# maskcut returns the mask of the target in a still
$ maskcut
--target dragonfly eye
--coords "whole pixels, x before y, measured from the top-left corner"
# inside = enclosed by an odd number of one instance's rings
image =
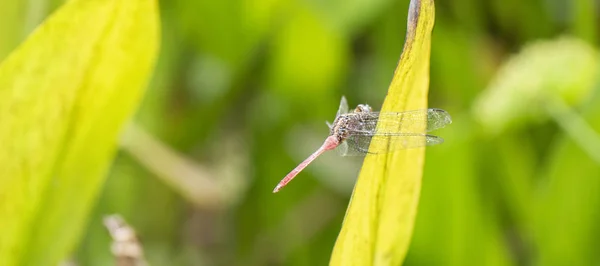
[[[369,105],[365,104],[360,104],[356,107],[355,112],[371,112],[372,110],[372,109]]]

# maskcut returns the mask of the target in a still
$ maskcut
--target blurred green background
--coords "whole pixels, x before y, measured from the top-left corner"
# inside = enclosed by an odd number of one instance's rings
[[[409,0],[233,0],[215,1],[161,0],[162,48],[154,75],[134,122],[124,134],[119,152],[81,243],[72,259],[80,265],[109,265],[114,262],[109,247],[111,241],[101,221],[105,214],[120,213],[137,231],[151,265],[326,265],[329,259],[362,159],[341,157],[333,153],[324,155],[278,195],[270,193],[279,180],[322,143],[328,132],[324,121],[333,119],[340,97],[345,94],[352,106],[363,102],[380,108],[403,46]],[[600,2],[592,0],[436,0],[436,23],[432,42],[430,106],[445,109],[453,115],[454,124],[438,133],[447,140],[444,145],[428,148],[422,194],[415,232],[405,265],[598,265],[600,261],[600,106],[597,48]],[[2,1],[0,11],[0,61],[62,2],[58,0]]]

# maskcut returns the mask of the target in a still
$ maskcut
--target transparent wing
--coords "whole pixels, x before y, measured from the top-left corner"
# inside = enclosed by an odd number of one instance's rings
[[[345,97],[346,96],[342,96],[339,107],[337,114],[336,115],[336,119],[339,115],[348,113],[349,110],[347,101]]]
[[[336,149],[336,152],[341,156],[364,156],[368,153],[363,150],[365,149],[357,149],[354,144],[349,144],[349,142],[348,141],[344,141],[340,143]]]
[[[344,141],[338,145],[335,150],[336,150],[337,153],[342,156],[351,156],[348,153],[349,149],[348,144],[346,141]]]
[[[375,132],[376,128],[378,122],[386,125],[384,130],[383,128],[377,131],[379,134],[394,133],[411,133],[409,130],[416,128],[420,128],[424,127],[427,133],[444,127],[452,122],[449,113],[441,109],[429,108],[431,109],[425,109],[400,112],[389,112],[383,113],[375,112],[364,114],[361,118],[361,125],[353,129],[354,130],[360,133],[364,133]]]
[[[330,130],[333,126],[333,124],[328,121],[326,121],[326,124]]]
[[[351,135],[339,146],[340,150],[338,150],[339,154],[343,156],[353,156],[371,154],[379,154],[391,152],[404,149],[416,148],[440,144],[444,142],[443,138],[433,135],[410,133],[397,133],[395,134],[363,135]]]

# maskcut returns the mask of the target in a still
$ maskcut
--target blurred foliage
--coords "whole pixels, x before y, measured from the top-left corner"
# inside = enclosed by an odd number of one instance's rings
[[[0,183],[0,236],[0,265],[28,265],[57,264],[74,250],[105,180],[106,173],[118,146],[117,138],[124,121],[130,118],[142,95],[158,49],[158,24],[157,5],[151,1],[133,1],[122,4],[118,1],[73,1],[62,7],[0,64],[0,120],[5,128],[0,133],[0,163],[2,167]]]
[[[548,116],[545,107],[548,101],[559,99],[570,105],[578,105],[588,98],[595,82],[599,69],[599,56],[595,49],[579,39],[561,38],[553,41],[541,41],[524,47],[522,51],[500,67],[497,75],[491,82],[488,89],[481,94],[473,109],[473,114],[485,128],[494,133],[499,133],[515,124],[527,124],[533,115],[538,120],[542,120]]]
[[[358,158],[338,158],[334,153],[325,155],[307,169],[283,192],[273,196],[272,187],[322,142],[328,131],[324,121],[333,119],[340,96],[345,94],[351,103],[367,103],[380,109],[404,43],[408,0],[347,1],[287,0],[240,0],[210,1],[173,0],[160,2],[162,37],[158,64],[136,117],[136,126],[171,150],[149,149],[142,138],[126,137],[118,154],[77,251],[71,257],[81,265],[110,265],[113,260],[109,247],[111,240],[102,223],[103,214],[119,213],[137,230],[150,265],[325,265],[329,260],[361,162]],[[598,92],[598,2],[593,0],[453,0],[436,2],[436,23],[432,39],[429,106],[449,110],[455,123],[436,134],[446,138],[445,144],[427,149],[423,181],[413,238],[404,265],[588,265],[600,262],[596,250],[600,236],[599,189],[600,168],[593,149],[600,141],[600,98]],[[61,4],[59,0],[0,1],[0,61],[4,59],[41,22]],[[199,202],[190,189],[197,185],[195,179],[202,179],[219,198],[211,203]],[[45,241],[61,239],[43,227],[30,232]],[[60,66],[29,56],[46,71]],[[2,119],[0,134],[8,136],[12,124]],[[97,139],[86,141],[86,151],[96,152]],[[52,145],[47,143],[33,151],[45,155]],[[110,121],[117,110],[106,109],[103,117]],[[12,204],[1,193],[0,206]],[[81,160],[88,160],[89,153],[81,152]],[[67,152],[68,144],[55,152]],[[193,183],[175,183],[179,178]],[[29,77],[26,82],[35,83],[35,77]],[[55,123],[48,115],[45,123]]]

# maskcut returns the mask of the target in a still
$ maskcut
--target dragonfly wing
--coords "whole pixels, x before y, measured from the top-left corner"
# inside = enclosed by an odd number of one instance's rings
[[[442,128],[452,123],[452,119],[450,115],[447,111],[440,109],[434,108],[430,108],[427,113],[428,120],[427,129],[426,127],[427,132],[428,132]]]
[[[342,96],[340,103],[339,108],[337,112],[336,117],[340,116],[339,115],[348,113],[349,107],[348,109],[348,104],[346,99],[345,96]]]
[[[339,144],[336,150],[340,156],[365,156],[367,153],[367,151],[363,149],[356,149],[357,145],[353,143],[352,144],[353,139],[348,139]]]
[[[362,154],[379,154],[391,152],[404,149],[416,148],[435,145],[443,143],[443,138],[434,135],[410,133],[398,133],[396,134],[358,135],[351,135],[346,140],[349,150],[349,154],[353,153]]]
[[[347,156],[348,149],[348,145],[346,141],[344,141],[337,146],[335,150],[341,156]]]
[[[428,109],[424,109],[401,112],[387,112],[385,113],[373,112],[363,116],[361,127],[358,131],[369,132],[375,132],[378,123],[386,125],[377,130],[381,133],[402,132],[413,132],[421,128],[422,128],[427,132],[433,131],[444,127],[452,122],[451,116],[445,110],[439,109],[432,108]]]

